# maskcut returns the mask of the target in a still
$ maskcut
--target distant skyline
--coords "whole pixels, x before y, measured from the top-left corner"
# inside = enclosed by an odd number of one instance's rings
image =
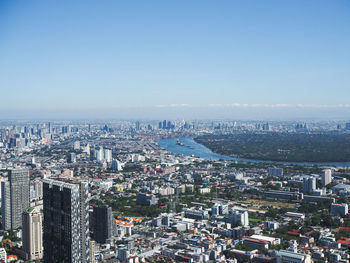
[[[203,0],[153,1],[92,1],[88,0],[68,1],[20,1],[0,1],[0,95],[0,119],[17,118],[131,118],[156,119],[160,118],[215,119],[333,119],[350,119],[350,33],[350,2],[346,0],[332,1],[314,0],[300,1],[235,1],[229,0],[211,1]]]

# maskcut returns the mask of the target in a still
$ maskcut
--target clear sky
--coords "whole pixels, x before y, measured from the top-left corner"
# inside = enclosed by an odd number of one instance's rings
[[[94,117],[142,117],[156,118],[181,112],[180,117],[246,117],[238,112],[267,112],[261,118],[272,112],[297,112],[301,116],[304,108],[306,117],[326,116],[335,117],[350,116],[350,0],[297,0],[293,1],[247,0],[158,0],[121,1],[111,0],[10,1],[0,0],[0,117],[43,117],[88,116],[93,113]]]

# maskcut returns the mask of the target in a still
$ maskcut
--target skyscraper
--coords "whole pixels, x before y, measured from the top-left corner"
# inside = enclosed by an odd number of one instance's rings
[[[8,182],[1,182],[2,204],[2,221],[3,229],[7,230],[10,229],[15,229],[22,226],[22,213],[29,205],[30,192],[30,188],[29,171],[26,169],[14,169],[9,171]]]
[[[136,121],[135,126],[136,126],[136,130],[139,131],[140,129],[140,121]]]
[[[104,151],[102,146],[101,146],[95,150],[96,160],[99,162],[103,162],[104,158]]]
[[[74,153],[69,153],[68,158],[67,162],[68,161],[70,163],[75,163],[76,161],[76,154]]]
[[[313,177],[308,177],[303,179],[303,192],[306,193],[311,193],[315,191],[316,189],[316,179]]]
[[[103,159],[107,162],[109,163],[112,162],[112,150],[110,149],[104,149],[104,157]]]
[[[44,213],[43,230],[44,252],[44,262],[62,262],[85,263],[90,261],[89,242],[89,225],[88,202],[88,183],[77,179],[68,179],[56,178],[54,179],[44,179],[43,182],[43,209]]]
[[[330,182],[331,184],[332,178],[332,170],[330,169],[326,169],[323,171],[322,178],[322,185],[325,186],[329,184]]]
[[[42,231],[42,216],[40,212],[36,209],[32,207],[28,207],[22,214],[22,231],[23,250],[26,255],[26,259],[31,261],[34,260],[38,260],[42,258],[43,254]]]
[[[47,125],[48,129],[48,133],[51,133],[51,122],[48,122],[48,127]]]
[[[106,240],[112,237],[113,229],[113,219],[112,208],[110,207],[94,207],[93,210],[93,222],[94,240],[102,244],[106,243]]]

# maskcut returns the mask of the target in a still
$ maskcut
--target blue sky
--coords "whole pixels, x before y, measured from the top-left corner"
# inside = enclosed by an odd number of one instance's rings
[[[227,112],[262,111],[285,109],[309,112],[320,112],[306,117],[321,115],[330,108],[334,116],[348,115],[350,100],[350,0],[330,1],[317,0],[283,1],[258,0],[244,1],[225,0],[127,1],[65,1],[16,1],[0,1],[0,88],[1,94],[0,113],[25,117],[30,113],[40,115],[43,110],[57,116],[70,115],[69,111],[90,111],[96,114],[113,111],[115,117],[122,112],[127,115],[127,109],[134,108],[134,117],[150,114],[156,119],[158,112],[174,114],[174,108],[184,117],[195,109],[198,118],[205,117],[208,112],[217,112],[218,118],[225,117]]]

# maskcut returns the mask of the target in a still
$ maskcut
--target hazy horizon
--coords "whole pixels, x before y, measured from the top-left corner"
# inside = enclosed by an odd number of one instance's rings
[[[211,119],[220,120],[265,120],[269,121],[292,120],[314,120],[327,121],[329,120],[350,121],[350,107],[346,105],[340,107],[327,105],[313,106],[287,106],[259,105],[252,106],[248,105],[242,106],[176,106],[143,107],[107,108],[72,109],[56,110],[52,109],[8,110],[0,110],[0,119],[54,119],[58,120],[63,119],[117,119],[132,120],[141,119],[148,120],[171,119],[200,120],[207,120]]]

